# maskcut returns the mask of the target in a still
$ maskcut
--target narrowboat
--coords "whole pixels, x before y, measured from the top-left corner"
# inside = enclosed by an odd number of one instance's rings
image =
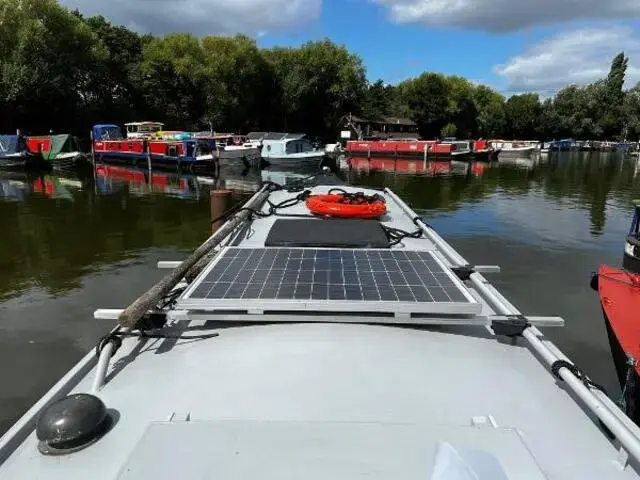
[[[29,149],[27,143],[26,138],[20,134],[14,135],[0,135],[0,169],[19,170],[30,170],[47,169],[51,168],[51,164],[44,159],[41,153]]]
[[[465,140],[458,140],[454,138],[446,138],[440,143],[451,145],[455,147],[451,152],[450,155],[452,159],[460,160],[469,159],[473,159],[473,146],[471,141]]]
[[[537,151],[537,147],[529,142],[521,141],[514,141],[492,140],[491,143],[492,147],[496,150],[498,162],[502,159],[517,158],[530,158]]]
[[[484,139],[479,139],[472,142],[472,152],[474,160],[479,161],[487,161],[491,159],[493,155],[493,150],[490,145],[488,141]]]
[[[240,135],[205,132],[197,132],[193,134],[194,138],[209,140],[212,151],[215,151],[222,164],[230,162],[235,162],[239,161],[248,166],[257,165],[260,160],[260,148],[251,141]]]
[[[211,150],[209,141],[201,139],[185,138],[168,139],[164,138],[153,138],[153,134],[160,132],[149,133],[147,137],[125,138],[117,125],[102,124],[94,126],[92,131],[93,143],[93,152],[98,160],[113,161],[122,161],[137,164],[145,164],[150,160],[152,165],[157,168],[183,168],[188,170],[201,169],[216,169],[218,164],[217,160]]]
[[[591,287],[598,292],[614,364],[622,392],[618,404],[636,424],[640,425],[640,365],[638,361],[640,357],[640,279],[640,200],[634,200],[634,214],[630,230],[625,242],[622,268],[601,264],[597,273],[592,277]]]
[[[27,137],[26,142],[29,150],[41,154],[46,161],[50,163],[53,169],[62,169],[76,167],[87,163],[87,156],[82,152],[77,138],[68,134],[61,134],[59,135],[35,136]]]
[[[305,134],[275,133],[269,133],[263,138],[261,154],[262,158],[270,163],[307,163],[320,162],[325,156],[324,150],[316,150]]]
[[[456,151],[457,145],[450,143],[443,143],[433,140],[428,141],[420,140],[356,140],[354,141],[348,141],[344,152],[348,155],[362,157],[380,157],[384,156],[397,157],[444,158],[451,158]]]
[[[487,277],[500,271],[498,266],[471,264],[389,188],[375,190],[345,185],[325,175],[287,185],[266,183],[246,202],[215,218],[222,224],[186,260],[158,262],[169,273],[126,309],[96,309],[94,319],[118,324],[0,439],[0,480],[29,479],[71,480],[278,479],[316,479],[545,480],[639,480],[640,430],[540,329],[563,326],[563,318],[523,315]],[[353,215],[352,219],[313,214],[319,202],[339,205],[335,215]],[[378,218],[362,219],[371,210],[381,213]]]

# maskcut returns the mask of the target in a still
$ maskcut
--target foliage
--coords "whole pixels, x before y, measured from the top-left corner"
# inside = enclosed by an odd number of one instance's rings
[[[376,120],[389,116],[414,119],[423,138],[443,136],[538,139],[569,137],[584,139],[640,138],[640,86],[624,91],[628,59],[622,52],[613,59],[608,77],[585,86],[570,85],[543,101],[535,94],[512,95],[508,99],[488,86],[471,84],[466,78],[427,72],[392,86],[380,79],[370,84],[361,58],[327,39],[292,48],[260,48],[253,39],[243,36],[198,38],[184,32],[158,37],[142,36],[122,26],[114,26],[102,17],[86,18],[59,5],[55,0],[3,0],[0,16],[0,131],[10,132],[19,127],[33,133],[45,133],[51,128],[83,135],[95,122],[121,123],[144,119],[164,121],[168,129],[207,129],[245,132],[253,129],[300,131],[334,140],[342,117],[349,113]]]

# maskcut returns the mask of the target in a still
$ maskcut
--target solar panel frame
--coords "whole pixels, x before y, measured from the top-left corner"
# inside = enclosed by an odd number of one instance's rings
[[[481,313],[481,306],[451,270],[431,251],[286,247],[248,247],[237,246],[224,248],[177,300],[177,308],[207,311],[316,311],[327,312],[415,314],[471,315]],[[208,281],[215,269],[216,281]],[[415,266],[427,269],[418,271]]]

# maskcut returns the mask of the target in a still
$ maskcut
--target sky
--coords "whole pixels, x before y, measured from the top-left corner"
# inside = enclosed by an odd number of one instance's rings
[[[320,40],[327,37],[361,56],[367,69],[367,77],[372,82],[378,79],[393,84],[427,71],[464,76],[473,82],[489,85],[506,95],[525,92],[536,92],[546,97],[569,84],[585,84],[606,76],[613,56],[623,50],[630,58],[626,87],[631,87],[640,81],[640,0],[180,0],[60,0],[66,7],[78,9],[88,15],[102,14],[115,23],[124,25],[143,33],[163,34],[175,31],[187,31],[199,36],[242,33],[254,37],[261,46],[298,46],[309,40]]]

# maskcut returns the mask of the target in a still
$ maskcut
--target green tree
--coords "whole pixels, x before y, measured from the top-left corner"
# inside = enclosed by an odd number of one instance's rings
[[[425,138],[433,138],[439,135],[442,129],[449,121],[449,88],[443,75],[432,73],[423,73],[417,78],[408,80],[402,83],[401,86],[407,104],[411,111],[412,119],[417,123],[421,135]]]
[[[459,135],[464,138],[469,138],[474,137],[478,130],[477,119],[478,113],[474,99],[474,86],[466,79],[459,76],[449,76],[445,78],[448,89],[448,98],[447,111],[450,122],[454,124]]]
[[[318,42],[309,42],[299,48],[276,48],[265,52],[276,74],[281,106],[279,110],[283,119],[283,127],[287,129],[291,127],[324,136],[334,136],[337,123],[344,114],[350,111],[358,111],[365,94],[366,84],[365,69],[360,58],[344,48],[326,39]]]
[[[202,40],[205,62],[204,80],[206,97],[206,107],[205,118],[216,129],[227,129],[242,131],[269,127],[274,97],[277,92],[275,88],[275,77],[272,67],[257,46],[254,40],[242,35],[231,37],[206,37]]]
[[[451,123],[449,123],[443,127],[441,131],[441,135],[443,138],[450,137],[455,137],[458,130],[455,124]]]
[[[362,108],[362,113],[366,118],[377,119],[391,115],[394,99],[394,91],[395,87],[385,84],[383,80],[378,80],[374,83],[368,85],[364,97]]]
[[[510,97],[507,101],[505,107],[506,118],[510,129],[511,136],[515,138],[528,139],[535,138],[537,127],[541,112],[541,106],[538,94],[529,93],[531,94],[515,95]]]
[[[473,92],[473,99],[477,116],[476,120],[478,135],[485,138],[491,138],[500,137],[504,135],[506,128],[505,99],[501,94],[484,85],[478,85]]]
[[[4,129],[13,129],[26,126],[29,130],[42,132],[52,128],[68,128],[82,116],[83,107],[92,100],[89,73],[107,54],[106,49],[88,25],[53,0],[3,0],[0,11],[0,112]]]
[[[143,94],[146,105],[155,118],[165,121],[170,128],[197,129],[206,123],[205,114],[206,103],[205,56],[201,43],[197,38],[189,34],[180,33],[154,38],[144,46],[141,61],[133,75]]]

